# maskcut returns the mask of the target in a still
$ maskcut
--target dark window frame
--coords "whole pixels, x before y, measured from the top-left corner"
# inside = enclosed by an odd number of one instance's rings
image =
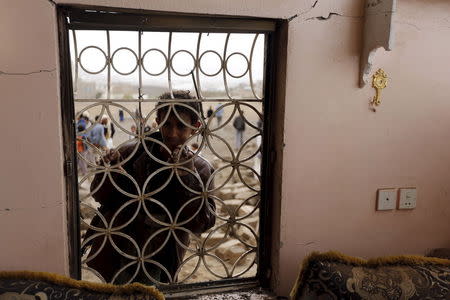
[[[77,279],[81,278],[80,249],[80,216],[78,200],[75,136],[75,117],[69,43],[69,29],[83,29],[169,31],[199,31],[240,33],[247,32],[267,33],[266,50],[266,65],[264,115],[265,128],[262,144],[264,149],[261,163],[262,171],[261,197],[260,218],[258,268],[256,277],[219,280],[201,283],[172,285],[168,287],[158,287],[169,295],[179,295],[205,291],[223,291],[259,287],[273,289],[277,278],[280,219],[284,121],[287,33],[287,20],[249,17],[176,13],[93,6],[67,5],[57,5],[57,13],[59,44],[60,76],[60,87],[65,177],[69,249],[69,271],[72,278]]]

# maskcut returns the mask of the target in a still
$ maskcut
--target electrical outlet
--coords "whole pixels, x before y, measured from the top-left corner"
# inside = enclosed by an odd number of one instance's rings
[[[398,209],[414,209],[416,206],[417,196],[417,192],[416,188],[401,188],[399,194],[399,202]]]
[[[391,210],[395,209],[396,203],[396,198],[397,192],[396,194],[396,189],[379,189],[377,192],[377,210]]]

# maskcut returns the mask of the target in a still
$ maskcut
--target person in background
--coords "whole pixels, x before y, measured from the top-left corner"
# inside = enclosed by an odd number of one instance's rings
[[[107,146],[105,135],[104,136],[105,131],[104,126],[100,123],[98,121],[100,116],[96,116],[95,119],[95,123],[89,131],[87,137],[90,142],[91,143],[97,148],[100,150],[107,150],[106,146]]]
[[[213,113],[213,109],[211,105],[207,111],[207,117],[210,118],[211,117]]]
[[[222,106],[221,108],[222,104],[220,103],[216,105],[216,111],[217,109],[215,116],[217,120],[217,126],[219,127],[221,125],[224,112]]]
[[[157,124],[156,120],[153,120],[151,125],[151,129],[156,129],[158,126],[158,122]]]
[[[113,138],[115,133],[115,129],[114,125],[107,116],[103,116],[101,120],[101,123],[104,127],[104,134],[106,141],[106,145],[107,149],[112,149],[113,147]]]
[[[77,123],[77,130],[79,125],[80,127],[80,125],[84,128],[81,130],[84,130],[90,126],[91,126],[91,123],[89,117],[89,113],[86,111],[84,111],[79,117]]]
[[[124,121],[124,112],[121,108],[119,111],[119,121],[122,122]]]
[[[263,124],[261,119],[259,119],[257,123],[257,126],[259,130],[260,136],[259,134],[256,138],[256,145],[258,153],[255,158],[254,161],[254,170],[259,174],[261,174],[261,164],[262,154],[260,149],[262,141],[263,128]]]
[[[240,114],[234,119],[233,123],[233,127],[234,127],[236,131],[235,140],[235,149],[238,150],[242,146],[243,142],[243,137],[245,129],[245,120],[243,116],[244,112],[242,110],[242,115]]]
[[[129,140],[136,138],[135,133],[136,135],[136,126],[137,125],[133,124],[130,129],[133,134],[129,134],[128,137]]]
[[[80,116],[78,121],[77,124],[77,129],[81,129],[80,124],[83,128],[82,131],[87,131],[83,133],[84,138],[85,136],[84,143],[84,147],[85,149],[83,157],[85,158],[85,162],[87,167],[89,167],[89,165],[93,165],[95,164],[95,160],[96,158],[94,149],[90,146],[91,140],[91,129],[92,123],[90,119],[90,115],[88,111],[84,111]]]
[[[87,161],[86,163],[87,155],[88,151],[86,143],[87,138],[85,134],[81,133],[85,130],[85,128],[81,123],[77,128],[76,144],[78,156],[77,155],[77,160],[78,176],[84,177],[87,173]],[[78,157],[82,155],[82,158]]]
[[[79,128],[82,128],[81,131],[85,130],[87,126],[87,122],[85,118],[84,119],[83,115],[82,113],[78,119],[77,124],[77,130],[78,132]]]
[[[136,107],[135,112],[135,118],[140,121],[142,121],[143,117],[138,107],[137,109]]]

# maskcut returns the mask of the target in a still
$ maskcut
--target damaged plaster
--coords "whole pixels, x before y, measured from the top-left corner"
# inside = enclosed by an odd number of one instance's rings
[[[286,19],[290,22],[295,19],[300,22],[304,22],[313,20],[324,21],[330,20],[333,16],[360,19],[365,19],[364,26],[364,37],[363,48],[361,53],[360,72],[360,88],[365,85],[371,72],[373,58],[376,50],[382,47],[388,51],[392,50],[394,37],[392,26],[393,22],[392,20],[396,10],[397,0],[366,0],[363,7],[365,13],[357,14],[349,14],[342,10],[345,5],[337,5],[337,1],[327,0],[316,0],[309,8]]]
[[[329,16],[323,16],[311,17],[307,19],[306,20],[306,21],[313,20],[325,21],[331,19],[331,17],[336,16],[348,18],[354,18],[361,19],[364,17],[362,16],[355,16],[343,15],[338,13],[332,12],[331,12],[327,15]]]
[[[338,1],[328,0],[315,0],[312,4],[308,9],[298,13],[286,19],[290,22],[295,19],[297,19],[301,22],[313,20],[325,21],[330,19],[334,16],[352,18],[363,18],[363,14],[349,14],[345,11],[346,5],[338,5],[336,2]]]
[[[311,11],[317,4],[319,0],[316,0],[308,10],[302,13],[296,14],[292,16],[287,19],[288,21],[289,22],[301,15],[304,14],[305,14]]]
[[[363,41],[363,46],[361,55],[360,70],[360,87],[364,87],[368,80],[372,69],[373,59],[377,49],[382,48],[388,51],[392,50],[394,41],[393,20],[396,11],[397,1],[395,0],[366,0],[365,5],[365,20],[363,34],[364,34]]]

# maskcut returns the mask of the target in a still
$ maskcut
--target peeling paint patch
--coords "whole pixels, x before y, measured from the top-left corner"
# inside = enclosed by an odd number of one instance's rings
[[[369,7],[374,7],[382,3],[382,0],[371,0],[373,1],[369,1],[367,5]]]
[[[396,0],[366,0],[365,11],[364,37],[363,48],[361,55],[360,72],[360,87],[364,87],[367,82],[368,82],[372,68],[374,56],[377,49],[382,48],[389,51],[393,48],[394,33],[392,28],[393,16],[396,11]]]

